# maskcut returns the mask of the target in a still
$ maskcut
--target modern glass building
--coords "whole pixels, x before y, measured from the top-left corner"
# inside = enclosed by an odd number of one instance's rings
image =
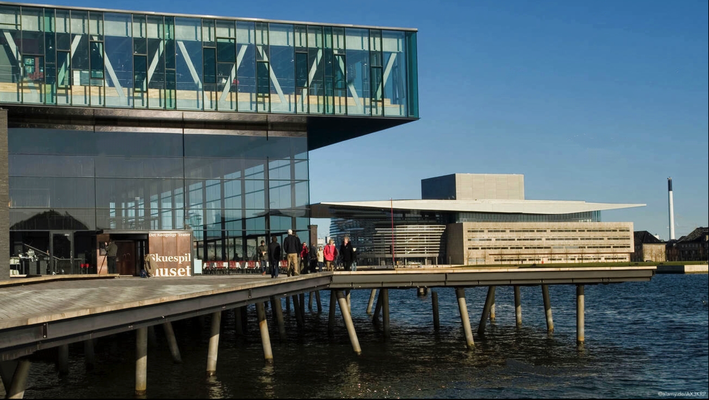
[[[7,139],[0,142],[0,234],[9,235],[0,242],[14,267],[25,273],[92,273],[102,270],[102,244],[109,239],[119,244],[119,273],[137,274],[145,254],[150,253],[150,232],[189,232],[193,239],[193,258],[206,261],[252,260],[259,242],[292,229],[303,238],[308,238],[309,214],[308,151],[418,119],[416,30],[348,25],[336,25],[17,4],[0,2],[0,105],[7,117],[0,124]],[[30,258],[28,268],[20,262]],[[9,262],[2,256],[0,266]]]

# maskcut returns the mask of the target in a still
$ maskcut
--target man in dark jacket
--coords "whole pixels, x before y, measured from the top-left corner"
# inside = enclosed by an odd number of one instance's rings
[[[290,228],[288,231],[288,236],[284,239],[283,246],[283,251],[286,255],[288,262],[288,276],[292,275],[296,276],[300,274],[300,263],[299,256],[301,249],[301,244],[299,239],[294,235],[293,236],[293,232]]]
[[[342,244],[340,248],[340,254],[342,259],[342,263],[345,271],[350,271],[352,263],[354,260],[354,251],[351,243],[349,237],[345,237]]]
[[[318,249],[317,245],[313,243],[310,247],[309,256],[310,259],[309,264],[309,273],[313,273],[317,272],[318,262]]]
[[[279,271],[279,265],[281,258],[281,247],[277,240],[277,237],[273,236],[271,242],[268,246],[268,256],[271,273],[271,278],[277,278]]]

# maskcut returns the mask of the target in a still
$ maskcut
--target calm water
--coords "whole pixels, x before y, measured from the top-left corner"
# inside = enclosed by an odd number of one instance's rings
[[[497,287],[496,324],[489,326],[485,339],[475,334],[476,349],[467,352],[453,289],[439,289],[441,332],[433,330],[430,295],[417,298],[415,289],[390,290],[391,316],[391,339],[384,342],[381,327],[373,324],[365,312],[370,291],[352,291],[352,310],[363,355],[354,355],[341,317],[333,337],[327,335],[329,296],[323,291],[323,313],[306,311],[306,335],[298,336],[293,311],[285,315],[289,338],[281,343],[273,323],[270,328],[275,363],[265,364],[253,305],[249,310],[249,324],[247,336],[236,336],[233,314],[223,316],[217,376],[209,379],[205,375],[209,330],[209,318],[202,327],[196,319],[174,323],[184,363],[173,365],[161,327],[156,328],[157,343],[148,350],[148,398],[561,398],[636,398],[659,397],[657,392],[704,392],[696,398],[707,398],[709,361],[708,343],[707,275],[657,275],[651,282],[586,286],[586,350],[578,352],[575,345],[575,286],[550,286],[555,327],[554,337],[547,337],[540,287],[522,287],[523,329],[515,329],[513,288]],[[51,359],[53,352],[46,352],[33,362],[25,398],[131,398],[134,390],[134,333],[100,339],[96,345],[96,369],[86,372],[81,345],[70,347],[70,374],[60,378]],[[487,289],[470,287],[466,292],[471,320],[476,330]]]

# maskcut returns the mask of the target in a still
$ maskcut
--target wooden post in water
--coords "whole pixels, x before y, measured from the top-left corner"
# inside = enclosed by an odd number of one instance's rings
[[[24,358],[17,361],[17,364],[11,377],[7,381],[3,378],[3,383],[5,386],[6,392],[5,399],[22,399],[26,388],[28,374],[31,364],[29,360]]]
[[[173,328],[173,327],[170,321],[164,321],[163,326],[168,343],[169,347],[174,363],[180,363],[182,362],[180,353]]]
[[[381,289],[383,318],[383,323],[384,337],[389,339],[390,335],[390,324],[389,303],[388,288]]]
[[[514,285],[514,295],[515,311],[516,323],[516,327],[519,328],[522,326],[522,316],[521,297],[520,288],[517,284],[515,287]]]
[[[466,338],[466,344],[469,350],[474,348],[474,340],[470,323],[465,295],[465,287],[455,287],[458,302],[461,319]]]
[[[95,364],[94,341],[94,339],[88,339],[84,341],[84,351],[85,365],[87,370],[91,370],[94,368]]]
[[[342,316],[345,322],[349,336],[353,349],[356,354],[361,354],[361,350],[355,329],[353,323],[348,305],[346,299],[345,295],[342,290],[337,290],[336,293],[340,308]]]
[[[256,303],[257,314],[259,323],[259,327],[261,335],[264,356],[267,361],[272,361],[273,358],[267,321],[265,312],[264,303],[260,301]]]
[[[580,284],[576,284],[577,310],[577,344],[580,348],[584,345],[585,339],[584,329],[585,319],[584,312],[585,314],[585,304],[584,285]]]
[[[301,320],[303,323],[303,327],[304,329],[305,315],[305,293],[301,293],[299,296],[299,302],[300,308],[299,308],[301,315]]]
[[[330,290],[330,298],[329,315],[328,330],[329,334],[333,334],[334,332],[335,321],[336,315],[336,305],[337,301],[336,298],[336,294],[334,290]]]
[[[548,334],[552,334],[554,330],[551,305],[550,302],[550,298],[549,294],[548,285],[542,285],[542,289],[543,299],[545,311]]]
[[[440,330],[439,314],[438,299],[438,295],[436,291],[432,291],[432,298],[433,318],[435,332]]]
[[[290,299],[287,295],[286,297],[286,304],[285,309],[286,307],[286,312],[290,312]]]
[[[310,291],[308,294],[308,308],[312,313],[313,299],[313,291]]]
[[[136,329],[136,369],[135,395],[140,396],[145,395],[147,390],[147,358],[148,336],[148,329],[146,327]]]
[[[61,375],[67,375],[69,371],[68,362],[69,353],[69,349],[68,344],[58,346],[58,370]]]
[[[212,313],[211,334],[209,341],[208,356],[207,371],[207,375],[212,376],[216,374],[216,370],[217,362],[220,331],[221,315],[221,310],[216,312]]]
[[[318,314],[322,313],[322,306],[319,289],[318,291],[315,291],[315,294],[317,305]]]
[[[281,340],[286,340],[286,333],[281,303],[280,298],[276,296],[271,296],[272,309],[276,320],[279,332],[279,336]]]
[[[377,291],[377,289],[372,289],[370,293],[370,297],[368,303],[367,310],[366,308],[366,312],[369,316],[372,312],[372,310],[374,303],[374,301],[376,297]]]
[[[495,289],[497,288],[494,286],[489,286],[483,311],[479,325],[478,332],[479,335],[484,335],[485,328],[487,320],[490,314],[492,306],[494,303]]]

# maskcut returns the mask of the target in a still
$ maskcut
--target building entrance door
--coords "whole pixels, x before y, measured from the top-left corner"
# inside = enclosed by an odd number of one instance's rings
[[[50,255],[50,261],[47,267],[47,274],[69,274],[78,273],[74,271],[73,236],[73,231],[50,231],[50,247],[49,251]]]

